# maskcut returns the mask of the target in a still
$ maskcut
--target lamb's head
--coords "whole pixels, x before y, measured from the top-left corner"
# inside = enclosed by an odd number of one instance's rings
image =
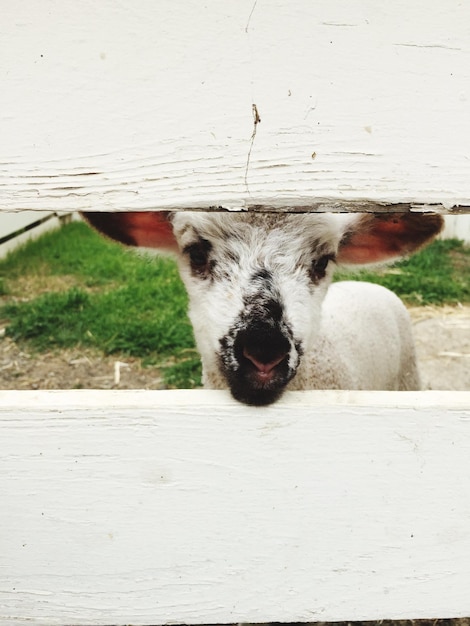
[[[315,340],[320,328],[322,302],[328,288],[336,261],[347,263],[374,263],[409,253],[427,241],[440,230],[442,219],[437,215],[389,214],[384,216],[340,214],[278,214],[179,212],[174,214],[150,213],[95,213],[85,215],[93,225],[110,236],[127,244],[170,249],[177,254],[181,275],[189,294],[190,306],[189,312],[203,364],[204,384],[209,387],[229,388],[236,399],[249,404],[260,405],[269,404],[279,397],[302,365],[302,356],[315,349]]]
[[[276,399],[295,375],[304,353],[312,349],[315,333],[319,326],[321,303],[330,280],[341,234],[336,227],[334,216],[324,215],[209,214],[184,212],[174,215],[173,228],[181,253],[179,257],[180,272],[190,297],[190,314],[199,350],[202,356],[205,385],[212,387],[229,387],[235,399],[251,404],[268,404]]]

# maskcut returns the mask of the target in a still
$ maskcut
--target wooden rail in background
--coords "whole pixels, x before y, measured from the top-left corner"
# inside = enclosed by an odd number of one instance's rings
[[[30,239],[35,238],[52,229],[57,228],[63,223],[72,218],[71,214],[61,216],[55,212],[45,211],[23,211],[19,212],[3,211],[0,208],[0,260],[17,247],[25,243]]]

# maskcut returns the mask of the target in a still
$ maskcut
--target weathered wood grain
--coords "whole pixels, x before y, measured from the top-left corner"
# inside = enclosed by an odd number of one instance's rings
[[[292,393],[270,408],[254,409],[235,403],[223,392],[80,392],[0,392],[0,624],[88,625],[131,624],[343,620],[464,616],[470,614],[470,536],[468,532],[470,468],[470,394],[466,392],[381,393],[323,392]]]
[[[126,210],[224,207],[231,210],[248,208],[335,210],[347,208],[374,210],[390,205],[470,210],[470,140],[470,5],[455,0],[379,3],[372,0],[302,2],[243,0],[174,3],[170,0],[136,0],[85,2],[42,0],[35,3],[10,3],[2,10],[0,69],[2,80],[2,105],[0,113],[0,207],[6,209],[74,210]],[[255,124],[253,104],[261,120]]]

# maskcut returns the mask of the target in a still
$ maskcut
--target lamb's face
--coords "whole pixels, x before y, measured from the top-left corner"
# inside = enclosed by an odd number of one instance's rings
[[[191,212],[174,214],[173,229],[181,251],[180,270],[190,296],[190,315],[203,363],[206,386],[228,386],[236,399],[249,404],[262,405],[275,401],[296,373],[304,353],[312,349],[316,333],[319,329],[321,304],[329,283],[342,230],[338,223],[338,215],[272,215]]]

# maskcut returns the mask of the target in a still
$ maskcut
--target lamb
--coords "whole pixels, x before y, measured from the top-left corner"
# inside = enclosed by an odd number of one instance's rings
[[[286,389],[414,390],[421,388],[410,320],[401,300],[387,289],[373,284],[347,281],[330,284],[336,264],[354,265],[385,262],[413,252],[430,241],[442,228],[443,218],[435,214],[283,214],[181,211],[177,212],[85,213],[88,222],[104,234],[127,245],[153,248],[175,254],[189,297],[189,313],[202,360],[204,387],[230,390],[235,399],[251,405],[267,405],[277,400]]]

